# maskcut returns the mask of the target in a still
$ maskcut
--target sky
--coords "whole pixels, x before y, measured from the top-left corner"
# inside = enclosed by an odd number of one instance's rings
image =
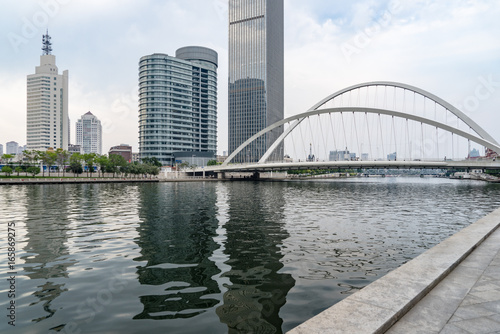
[[[500,142],[500,10],[500,2],[491,0],[399,0],[285,0],[285,117],[302,113],[323,98],[347,86],[369,81],[394,81],[409,84],[430,92],[458,107]],[[59,71],[69,70],[69,116],[71,120],[71,143],[75,143],[75,122],[88,110],[103,122],[103,154],[112,146],[124,143],[132,146],[138,152],[138,62],[140,57],[154,53],[174,54],[182,46],[198,45],[214,49],[219,54],[218,83],[218,154],[227,150],[228,134],[227,117],[228,27],[227,0],[39,0],[3,1],[0,16],[1,45],[0,62],[0,145],[12,140],[26,145],[26,76],[33,73],[39,62],[42,34],[48,29],[52,39],[53,52]]]

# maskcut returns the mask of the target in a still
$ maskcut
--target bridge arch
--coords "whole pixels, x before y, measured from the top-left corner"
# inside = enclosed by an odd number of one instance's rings
[[[369,82],[353,85],[340,90],[328,96],[317,103],[309,109],[309,111],[318,110],[323,105],[337,97],[345,93],[365,87],[380,86],[388,86],[407,90],[421,95],[433,101],[452,113],[466,124],[482,138],[487,140],[492,143],[497,144],[496,140],[469,117],[457,108],[439,97],[429,92],[417,87],[402,83],[387,81],[376,81],[372,82]]]
[[[289,117],[273,124],[258,132],[243,143],[224,161],[223,165],[227,165],[231,160],[254,140],[276,128],[288,123],[292,123],[289,126],[262,156],[258,163],[264,163],[274,151],[295,128],[303,121],[309,117],[315,115],[341,113],[359,113],[385,115],[414,121],[429,125],[446,131],[477,143],[496,152],[500,152],[500,145],[483,129],[465,114],[458,109],[442,99],[422,89],[409,85],[401,83],[386,81],[375,81],[354,85],[338,91],[328,96],[317,103],[307,111],[303,113]],[[341,95],[351,91],[365,87],[372,87],[375,86],[385,86],[397,88],[410,91],[420,95],[434,102],[453,114],[477,134],[477,136],[444,123],[424,117],[404,112],[383,108],[361,107],[344,107],[322,108],[330,101]]]

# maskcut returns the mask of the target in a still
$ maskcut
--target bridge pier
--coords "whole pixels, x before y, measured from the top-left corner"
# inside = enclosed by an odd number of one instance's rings
[[[226,178],[225,173],[226,172],[218,172],[217,175],[217,179],[224,179]]]

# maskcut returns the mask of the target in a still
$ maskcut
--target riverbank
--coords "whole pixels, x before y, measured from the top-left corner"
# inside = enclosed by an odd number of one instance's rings
[[[159,179],[149,179],[119,178],[100,178],[98,177],[94,178],[80,177],[75,178],[4,178],[0,179],[0,185],[8,185],[31,184],[64,184],[87,183],[116,183],[139,182],[159,182]]]

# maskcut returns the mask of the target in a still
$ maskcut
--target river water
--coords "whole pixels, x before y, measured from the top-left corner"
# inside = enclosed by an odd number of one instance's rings
[[[127,184],[32,185],[0,187],[0,219],[4,227],[0,240],[1,262],[0,305],[2,312],[0,333],[282,333],[294,327],[406,262],[500,206],[500,184],[442,179],[410,178],[355,178],[339,180],[269,182],[206,182]],[[7,265],[7,227],[8,222],[16,224],[15,299],[8,298],[10,270]],[[15,301],[15,327],[8,325],[7,308],[11,300]]]

